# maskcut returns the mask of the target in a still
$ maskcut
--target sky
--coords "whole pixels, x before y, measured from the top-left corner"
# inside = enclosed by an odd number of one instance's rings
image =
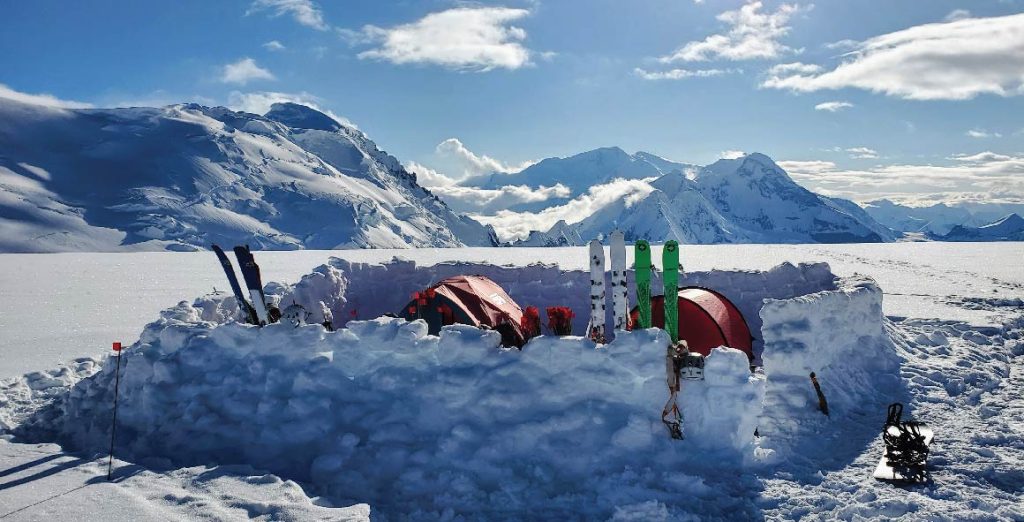
[[[280,99],[309,103],[353,123],[419,174],[426,185],[440,186],[489,170],[513,172],[545,157],[566,156],[603,146],[646,151],[680,162],[704,164],[742,152],[762,152],[773,158],[799,182],[819,192],[864,201],[884,197],[915,203],[942,201],[1024,201],[1024,0],[840,0],[796,1],[686,0],[510,0],[506,2],[317,0],[52,1],[5,2],[0,9],[0,95],[71,107],[159,105],[190,101],[261,113]]]

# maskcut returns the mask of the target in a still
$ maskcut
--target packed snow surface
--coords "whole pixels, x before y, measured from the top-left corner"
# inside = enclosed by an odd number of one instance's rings
[[[520,351],[499,349],[497,334],[457,325],[430,337],[423,323],[375,317],[433,279],[461,270],[488,274],[522,304],[584,304],[587,284],[582,249],[562,250],[563,267],[537,265],[509,268],[477,263],[445,263],[445,250],[435,260],[364,263],[338,259],[266,286],[274,300],[321,304],[346,328],[329,333],[318,325],[252,327],[236,324],[233,297],[223,293],[206,295],[165,310],[124,353],[118,455],[143,471],[100,492],[94,463],[54,472],[54,477],[86,486],[69,494],[113,495],[185,487],[184,501],[167,507],[175,497],[141,493],[146,500],[125,506],[152,520],[160,508],[179,514],[207,502],[226,512],[273,518],[362,517],[368,510],[381,519],[513,518],[651,520],[796,518],[1021,520],[1024,401],[1020,398],[1022,341],[1021,276],[1004,257],[1017,251],[986,248],[943,259],[885,244],[891,251],[801,249],[800,260],[829,257],[839,278],[821,263],[752,267],[786,251],[720,251],[702,257],[697,248],[684,247],[685,283],[694,281],[723,292],[741,308],[759,339],[763,370],[751,373],[741,352],[717,348],[708,359],[704,381],[686,381],[681,396],[686,441],[671,441],[659,417],[666,398],[663,333],[654,330],[623,333],[603,347],[577,337],[540,337]],[[0,387],[0,429],[22,442],[58,442],[88,458],[106,450],[114,360],[85,358],[67,365],[6,380]],[[878,437],[888,402],[905,401],[911,414],[935,428],[930,484],[904,489],[868,478],[883,449]],[[830,405],[831,417],[822,416],[806,373],[816,371]],[[11,466],[28,451],[45,451],[58,463],[69,458],[46,447],[11,444]],[[882,290],[890,279],[901,293],[920,293],[892,306]],[[948,317],[947,310],[975,307],[974,322]],[[257,254],[269,281],[273,256]],[[499,249],[505,262],[527,252]],[[0,495],[26,492],[16,481]]]

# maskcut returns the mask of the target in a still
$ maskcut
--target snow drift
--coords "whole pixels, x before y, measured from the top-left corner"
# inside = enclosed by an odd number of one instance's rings
[[[764,332],[765,372],[751,372],[744,352],[720,347],[708,356],[704,381],[686,381],[681,396],[686,441],[670,440],[659,416],[667,395],[664,354],[669,338],[658,329],[618,333],[612,343],[599,346],[580,337],[537,337],[520,351],[499,348],[499,333],[460,325],[445,327],[439,336],[429,336],[425,322],[377,316],[401,308],[410,292],[454,273],[479,273],[499,283],[521,304],[564,304],[583,311],[589,274],[542,265],[517,268],[459,262],[421,267],[405,260],[374,266],[333,259],[293,286],[267,285],[267,293],[284,302],[294,300],[334,317],[379,317],[348,320],[344,329],[329,333],[318,325],[253,327],[237,323],[234,297],[213,294],[165,311],[126,352],[121,382],[119,450],[124,457],[142,462],[247,464],[311,484],[315,491],[345,503],[367,502],[387,517],[442,518],[454,515],[500,517],[602,517],[652,510],[676,518],[692,513],[723,517],[750,515],[757,487],[735,492],[737,470],[758,463],[764,443],[779,452],[805,429],[802,418],[817,414],[798,401],[779,398],[807,391],[795,381],[809,363],[825,375],[843,358],[853,378],[865,379],[836,398],[839,412],[861,399],[873,406],[878,396],[869,387],[889,382],[875,370],[891,370],[877,287],[867,281],[836,279],[824,264],[781,265],[768,272],[709,272],[688,274],[683,282],[717,288],[747,313],[754,331]],[[7,419],[23,439],[59,440],[75,448],[102,450],[108,442],[114,366],[106,363],[97,374],[92,365],[64,397],[23,419]],[[831,323],[844,306],[856,316],[849,329]],[[855,338],[835,346],[826,345],[851,332]]]

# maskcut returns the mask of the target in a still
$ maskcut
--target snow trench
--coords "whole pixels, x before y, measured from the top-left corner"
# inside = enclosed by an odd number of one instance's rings
[[[455,262],[419,268],[407,260],[372,266],[333,259],[292,286],[268,284],[266,291],[284,305],[303,302],[319,322],[325,312],[345,327],[330,333],[316,323],[296,328],[283,323],[258,328],[237,323],[234,297],[213,294],[166,310],[122,356],[118,448],[121,458],[157,464],[246,464],[313,485],[315,492],[344,503],[368,502],[384,518],[444,518],[452,516],[571,518],[607,517],[642,506],[674,518],[695,513],[712,517],[756,516],[756,479],[736,492],[737,471],[783,454],[822,418],[806,372],[816,370],[829,385],[829,399],[836,411],[878,401],[878,388],[895,387],[899,367],[883,325],[880,289],[868,279],[836,279],[825,264],[780,265],[767,272],[717,271],[687,274],[681,284],[709,287],[729,297],[745,315],[763,353],[764,369],[751,373],[745,353],[720,347],[707,358],[704,381],[686,381],[680,397],[686,440],[673,441],[659,418],[668,395],[665,380],[666,333],[656,329],[618,333],[612,342],[601,346],[580,337],[538,336],[520,351],[501,348],[499,334],[462,325],[445,327],[439,336],[429,336],[426,323],[380,316],[401,309],[411,293],[450,275],[476,273],[495,279],[521,306],[563,305],[586,311],[589,274],[539,264],[519,268]],[[65,396],[20,422],[16,432],[26,439],[59,441],[74,448],[103,451],[108,445],[114,369],[110,359],[95,373],[74,384]],[[580,313],[573,329],[582,332],[587,318]]]

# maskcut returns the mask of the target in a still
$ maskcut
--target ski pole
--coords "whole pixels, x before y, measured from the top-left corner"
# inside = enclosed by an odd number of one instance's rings
[[[115,373],[115,394],[113,406],[113,412],[110,447],[108,463],[108,471],[107,480],[110,481],[112,474],[112,463],[116,429],[116,422],[118,401],[120,366],[122,346],[121,342],[113,342],[113,349],[117,354],[116,368]]]

